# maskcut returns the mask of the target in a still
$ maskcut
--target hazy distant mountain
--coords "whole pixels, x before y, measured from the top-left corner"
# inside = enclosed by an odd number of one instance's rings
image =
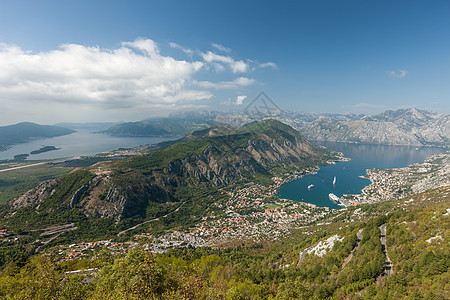
[[[380,114],[372,116],[366,115],[356,120],[343,121],[332,118],[322,117],[307,125],[299,129],[302,134],[309,139],[329,141],[397,145],[412,145],[416,146],[425,145],[446,146],[450,145],[450,116],[448,115],[411,108],[412,109],[401,109],[394,111],[389,110]]]
[[[377,115],[316,113],[289,111],[282,111],[277,116],[270,116],[300,131],[306,138],[314,140],[395,145],[411,145],[415,146],[424,145],[446,146],[450,144],[450,115],[410,108],[410,109],[389,110]],[[207,128],[217,125],[227,125],[237,127],[262,119],[248,114],[244,111],[230,111],[226,112],[212,111],[190,111],[186,112],[176,112],[165,118],[144,120],[139,122],[133,122],[118,124],[104,131],[104,133],[121,136],[143,136],[186,135],[193,131]]]
[[[44,138],[48,138],[57,136],[68,135],[76,131],[59,126],[47,125],[39,125],[34,123],[28,122],[23,122],[14,125],[2,126],[0,128],[0,151],[7,149],[8,146],[29,141],[31,139]]]
[[[255,121],[258,121],[266,118],[256,118],[241,110],[235,111],[177,111],[164,118],[151,118],[136,122],[129,122],[117,124],[100,132],[118,136],[177,136],[183,136],[195,131],[221,125],[228,125],[236,128]],[[279,115],[271,117],[298,129],[314,121],[323,116],[332,117],[338,120],[349,120],[358,119],[364,115],[346,114],[308,113],[289,111],[282,111]]]
[[[167,136],[184,136],[192,132],[192,131],[204,129],[219,124],[212,120],[203,120],[198,118],[194,117],[183,118],[171,117],[166,118],[148,119],[137,122],[128,122],[115,125],[100,132],[117,136],[136,136],[140,137]]]
[[[100,131],[105,130],[117,124],[118,124],[123,122],[90,122],[86,123],[59,123],[55,124],[55,126],[59,126],[74,130],[85,130],[93,132],[96,132]]]

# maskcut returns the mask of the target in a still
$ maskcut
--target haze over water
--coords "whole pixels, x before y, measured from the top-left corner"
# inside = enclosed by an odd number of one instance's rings
[[[26,143],[14,145],[8,150],[0,152],[0,159],[13,159],[14,155],[23,154],[29,154],[31,151],[39,149],[43,146],[54,146],[61,149],[28,156],[28,160],[55,159],[76,156],[81,156],[94,155],[102,152],[106,152],[122,148],[129,148],[147,144],[154,144],[168,140],[175,139],[175,137],[170,138],[166,137],[117,137],[105,134],[99,134],[84,130],[80,130],[68,135],[50,138],[32,140]]]
[[[422,162],[428,157],[433,154],[445,152],[445,149],[436,147],[420,147],[398,146],[372,145],[341,143],[327,142],[315,142],[335,151],[343,152],[345,157],[351,158],[351,161],[345,162],[338,162],[334,165],[326,166],[321,167],[318,173],[313,175],[309,175],[285,184],[281,187],[278,193],[279,197],[301,202],[311,203],[321,207],[342,208],[329,200],[329,193],[333,193],[340,197],[346,194],[359,194],[364,187],[370,184],[369,180],[358,177],[366,174],[366,170],[376,168],[397,168],[404,167],[417,162]],[[308,189],[310,184],[314,184],[314,188]],[[336,183],[333,187],[333,180],[336,176]]]

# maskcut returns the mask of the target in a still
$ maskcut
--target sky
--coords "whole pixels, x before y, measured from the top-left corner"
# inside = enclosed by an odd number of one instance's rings
[[[136,121],[149,117],[162,116],[180,110],[243,110],[261,92],[265,92],[280,109],[308,112],[355,113],[377,114],[385,110],[413,107],[450,114],[450,1],[381,0],[215,1],[159,1],[121,0],[95,1],[0,0],[0,125],[29,121],[45,124],[72,122]]]

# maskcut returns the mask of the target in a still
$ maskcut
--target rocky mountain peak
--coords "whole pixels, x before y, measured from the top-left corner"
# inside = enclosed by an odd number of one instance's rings
[[[186,187],[194,187],[212,189],[254,179],[270,181],[273,176],[280,176],[285,173],[302,171],[305,167],[316,166],[337,158],[337,154],[308,142],[293,128],[276,120],[264,120],[258,122],[254,122],[240,128],[233,128],[226,126],[218,126],[194,132],[188,136],[173,143],[161,150],[123,160],[111,164],[107,174],[96,174],[96,166],[68,174],[59,181],[45,184],[9,203],[10,209],[19,209],[23,207],[33,207],[37,211],[53,213],[78,210],[87,216],[108,218],[118,221],[136,216],[145,216],[149,210],[156,211],[155,206],[169,206],[181,200],[175,196],[178,189]]]

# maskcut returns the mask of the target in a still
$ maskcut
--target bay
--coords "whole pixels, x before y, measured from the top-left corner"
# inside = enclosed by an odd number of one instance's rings
[[[321,167],[317,174],[308,175],[296,180],[283,184],[278,191],[278,197],[301,202],[305,202],[314,204],[320,207],[326,207],[337,209],[341,207],[329,200],[329,194],[332,193],[340,197],[346,194],[359,194],[364,187],[370,184],[369,180],[359,177],[366,174],[366,169],[381,168],[396,168],[405,167],[413,163],[422,162],[431,155],[444,152],[445,148],[433,147],[420,147],[398,146],[355,144],[346,143],[326,142],[315,142],[330,149],[344,153],[344,157],[351,158],[351,161],[343,162],[338,162],[334,165],[325,166]],[[314,187],[307,189],[309,185],[314,185]],[[334,176],[337,182],[333,185]]]
[[[94,155],[102,152],[106,152],[122,148],[129,148],[149,144],[155,144],[164,141],[175,139],[177,137],[118,137],[105,134],[100,134],[85,130],[80,130],[76,132],[68,135],[50,138],[32,140],[28,142],[11,146],[8,150],[0,152],[0,160],[9,159],[13,159],[15,155],[22,154],[30,154],[31,151],[39,149],[44,146],[54,146],[61,149],[28,156],[28,160],[40,160],[64,158],[69,157]]]

